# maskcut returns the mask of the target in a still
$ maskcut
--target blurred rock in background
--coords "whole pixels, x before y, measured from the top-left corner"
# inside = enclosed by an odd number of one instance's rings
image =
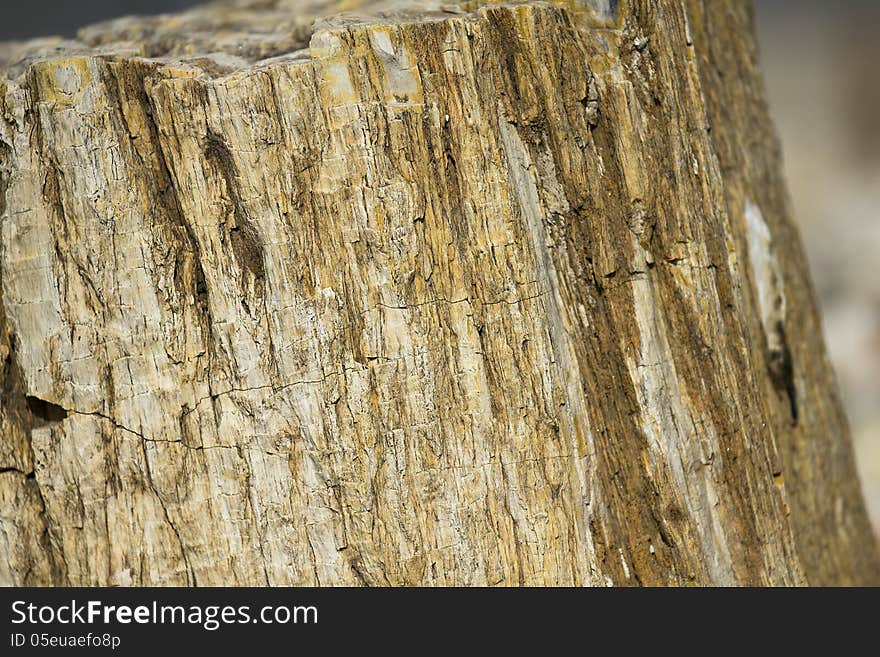
[[[793,211],[805,244],[824,316],[825,334],[852,427],[862,483],[874,524],[880,530],[880,59],[880,4],[873,0],[835,2],[767,0],[755,0],[756,18],[770,107],[781,140]]]

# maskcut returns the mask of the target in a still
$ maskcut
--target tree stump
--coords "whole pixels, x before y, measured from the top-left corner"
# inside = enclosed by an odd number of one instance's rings
[[[23,585],[770,585],[880,583],[880,563],[855,474],[849,432],[823,342],[812,286],[788,204],[760,78],[750,5],[738,0],[411,3],[257,0],[200,7],[173,17],[127,18],[83,29],[75,40],[39,40],[0,48],[0,236],[0,583]]]

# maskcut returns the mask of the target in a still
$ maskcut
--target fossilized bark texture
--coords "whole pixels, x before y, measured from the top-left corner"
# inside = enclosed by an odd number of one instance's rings
[[[7,45],[0,97],[1,252],[0,582],[19,584],[852,584],[880,582],[877,553],[862,505],[849,443],[800,245],[791,223],[758,73],[749,5],[735,0],[492,4],[372,3],[344,16],[338,10],[362,3],[281,1],[201,8],[180,16],[124,20],[82,30],[77,40]]]

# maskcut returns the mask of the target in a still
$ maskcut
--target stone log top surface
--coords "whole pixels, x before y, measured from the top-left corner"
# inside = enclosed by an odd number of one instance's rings
[[[80,29],[75,38],[48,37],[22,41],[0,42],[0,70],[6,77],[17,78],[34,62],[80,56],[140,57],[167,64],[185,65],[217,77],[278,62],[307,60],[311,55],[310,43],[313,35],[324,30],[357,25],[439,21],[472,15],[489,2],[448,3],[418,0],[268,0],[223,0],[201,5],[177,13],[146,16],[127,16],[100,22]],[[589,17],[598,25],[612,25],[617,11],[617,2],[611,0],[588,0],[583,2],[564,2],[571,10]],[[523,1],[497,4],[543,4]]]

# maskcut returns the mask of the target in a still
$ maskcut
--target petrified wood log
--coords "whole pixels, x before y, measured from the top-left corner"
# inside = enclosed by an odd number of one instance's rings
[[[273,0],[209,6],[176,16],[125,19],[84,29],[74,41],[47,40],[3,46],[0,91],[0,272],[0,582],[8,584],[439,584],[855,584],[880,582],[878,557],[856,480],[848,430],[822,340],[813,291],[788,207],[759,75],[749,4],[736,0],[660,0],[649,2],[400,3]]]

